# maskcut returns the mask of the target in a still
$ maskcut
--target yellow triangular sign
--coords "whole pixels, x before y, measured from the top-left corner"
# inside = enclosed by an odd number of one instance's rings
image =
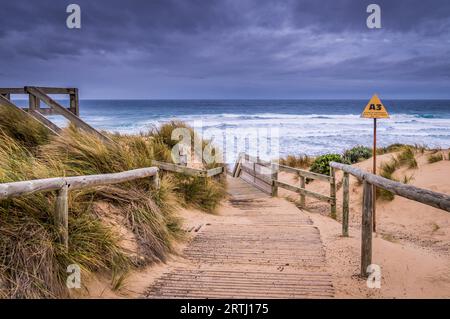
[[[377,95],[375,94],[371,99],[365,108],[362,114],[361,115],[362,118],[389,118],[389,115],[385,107]]]

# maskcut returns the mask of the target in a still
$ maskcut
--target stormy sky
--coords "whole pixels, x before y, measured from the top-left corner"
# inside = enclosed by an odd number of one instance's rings
[[[450,98],[450,1],[446,0],[272,0],[127,0],[71,0],[0,0],[0,86],[7,87],[30,85],[80,87],[81,98],[191,98],[259,98],[263,99],[292,98],[369,98],[374,91],[386,98]],[[71,2],[81,5],[81,30],[73,30],[66,28],[66,8]],[[368,29],[366,8],[369,3],[380,4],[382,12],[382,29]]]

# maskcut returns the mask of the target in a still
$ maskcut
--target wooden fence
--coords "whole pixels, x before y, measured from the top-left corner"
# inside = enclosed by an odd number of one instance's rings
[[[57,197],[54,216],[55,224],[58,228],[59,236],[61,243],[68,249],[68,195],[69,191],[74,190],[92,187],[110,185],[148,177],[152,177],[155,188],[159,188],[159,176],[157,167],[150,167],[117,173],[109,174],[53,178],[25,181],[0,184],[0,200],[23,196],[41,192],[57,191]]]
[[[247,154],[240,154],[237,160],[232,173],[233,177],[240,177],[261,190],[273,196],[277,196],[279,187],[300,194],[300,206],[305,208],[307,196],[329,203],[331,215],[334,219],[336,216],[336,186],[334,174],[334,170],[332,170],[329,176],[308,171],[262,160],[259,158],[251,156]],[[330,196],[311,191],[306,189],[306,179],[318,180],[326,182],[330,184]],[[289,184],[278,179],[278,173],[281,171],[294,174],[298,176],[300,182],[299,186]]]
[[[348,236],[349,204],[349,175],[353,175],[359,180],[363,182],[363,196],[362,219],[361,229],[362,233],[361,242],[361,276],[368,276],[367,267],[372,263],[372,240],[373,218],[373,186],[384,189],[396,195],[410,199],[445,211],[450,212],[450,195],[439,193],[390,180],[361,170],[352,166],[334,162],[330,162],[330,166],[334,169],[338,169],[344,171],[343,180],[343,197],[342,220],[342,232],[343,236]]]
[[[154,161],[154,165],[159,167],[153,167],[137,169],[118,173],[108,174],[66,177],[51,178],[7,183],[0,184],[0,200],[29,195],[40,192],[44,192],[57,191],[57,196],[54,219],[58,230],[61,243],[68,249],[68,195],[69,191],[85,188],[115,184],[143,178],[152,177],[155,188],[159,188],[159,169],[193,176],[208,177],[216,176],[224,173],[224,168],[220,167],[204,170],[189,168],[173,164]]]

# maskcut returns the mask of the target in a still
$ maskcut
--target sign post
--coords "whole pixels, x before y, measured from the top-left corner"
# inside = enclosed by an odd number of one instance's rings
[[[371,99],[365,108],[361,116],[363,118],[373,118],[373,168],[372,170],[373,174],[376,174],[377,168],[376,160],[377,146],[377,118],[389,118],[389,115],[385,107],[377,95],[375,94]],[[373,231],[376,232],[376,186],[373,185],[373,197],[372,195],[373,203]]]

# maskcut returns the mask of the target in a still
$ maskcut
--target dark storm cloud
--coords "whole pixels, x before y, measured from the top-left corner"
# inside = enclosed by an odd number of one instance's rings
[[[450,75],[450,1],[444,0],[421,1],[417,0],[353,0],[299,1],[223,0],[99,1],[75,0],[68,2],[59,0],[13,1],[0,0],[0,39],[2,46],[0,53],[0,86],[20,86],[31,84],[60,86],[67,85],[80,87],[84,97],[165,98],[237,97],[258,98],[328,97],[332,96],[359,97],[384,89],[395,97],[449,97]],[[66,14],[65,9],[70,2],[80,4],[82,11],[82,30],[70,30],[65,27]],[[383,30],[369,30],[366,26],[366,8],[371,2],[381,5]]]

